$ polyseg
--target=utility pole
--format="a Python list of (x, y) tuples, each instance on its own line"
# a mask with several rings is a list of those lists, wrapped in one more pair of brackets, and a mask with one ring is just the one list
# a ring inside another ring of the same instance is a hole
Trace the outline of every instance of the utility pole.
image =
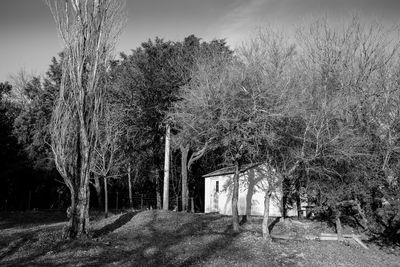
[(164, 210), (168, 210), (169, 206), (169, 172), (170, 166), (169, 168), (170, 158), (170, 125), (168, 124), (166, 129), (165, 148), (165, 153), (164, 172), (164, 181), (163, 200), (163, 208)]

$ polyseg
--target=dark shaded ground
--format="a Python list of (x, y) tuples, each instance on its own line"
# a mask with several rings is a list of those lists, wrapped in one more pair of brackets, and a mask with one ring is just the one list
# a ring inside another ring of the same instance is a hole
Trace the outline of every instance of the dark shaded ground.
[[(58, 223), (51, 217), (48, 221), (44, 220), (46, 216), (42, 215), (42, 224), (25, 224), (21, 227), (11, 223), (11, 215), (8, 219), (10, 227), (3, 227), (0, 231), (0, 266), (110, 266), (271, 266), (400, 266), (400, 258), (383, 252), (375, 248), (365, 250), (350, 244), (343, 244), (335, 242), (303, 241), (275, 241), (268, 243), (261, 238), (259, 218), (251, 218), (242, 227), (241, 234), (231, 234), (229, 217), (213, 214), (191, 214), (153, 210), (141, 212), (130, 212), (104, 219), (97, 219), (92, 222), (93, 238), (89, 240), (73, 241), (68, 242), (60, 239), (63, 222)], [(299, 232), (308, 230), (317, 231), (321, 226), (310, 223), (303, 227), (278, 223), (273, 230), (277, 232), (289, 232), (296, 228)]]
[(58, 210), (39, 210), (41, 211), (36, 211), (20, 212), (22, 211), (3, 213), (5, 212), (0, 212), (0, 230), (7, 229), (15, 227), (21, 228), (26, 227), (31, 227), (37, 225), (49, 224), (59, 222), (66, 221), (66, 213), (64, 209), (64, 211)]

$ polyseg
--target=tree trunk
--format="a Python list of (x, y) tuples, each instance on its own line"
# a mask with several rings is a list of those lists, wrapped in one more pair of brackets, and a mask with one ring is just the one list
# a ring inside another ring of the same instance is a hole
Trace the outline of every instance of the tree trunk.
[(271, 190), (268, 189), (265, 193), (264, 200), (264, 212), (262, 226), (262, 234), (264, 239), (266, 240), (270, 240), (270, 235), (268, 227), (269, 214), (270, 200), (272, 194)]
[(65, 238), (75, 239), (76, 238), (83, 238), (88, 235), (89, 225), (89, 187), (82, 187), (77, 191), (74, 190), (71, 196), (70, 219), (64, 235)]
[(180, 146), (181, 156), (181, 168), (182, 188), (182, 211), (188, 211), (188, 207), (189, 203), (188, 198), (188, 166), (187, 166), (189, 150), (189, 145), (184, 146), (182, 145)]
[(296, 188), (296, 196), (295, 194), (296, 199), (297, 215), (299, 219), (303, 217), (302, 215), (301, 202), (300, 188), (301, 190), (300, 181), (298, 177), (295, 182)]
[(248, 180), (247, 183), (248, 185), (246, 197), (246, 213), (243, 217), (242, 221), (246, 223), (248, 218), (251, 214), (252, 202), (252, 197), (254, 193), (254, 188), (256, 183), (255, 172), (254, 174), (254, 169), (250, 169), (252, 170), (249, 170)]
[(361, 225), (364, 229), (368, 229), (368, 221), (366, 216), (365, 213), (361, 207), (361, 205), (359, 201), (357, 199), (356, 204), (357, 202), (356, 206), (358, 213), (360, 216), (363, 222), (363, 224)]
[(194, 199), (195, 198), (191, 197), (191, 212), (194, 213), (195, 211), (194, 203)]
[[(161, 190), (160, 185), (160, 180), (159, 182), (161, 175), (160, 177), (160, 173), (159, 175), (157, 170), (156, 172), (156, 178), (155, 176), (156, 180), (156, 207), (157, 209), (161, 209), (162, 205), (161, 204), (161, 197), (160, 188)], [(161, 170), (160, 171), (161, 173)]]
[(89, 186), (90, 174), (90, 151), (87, 139), (87, 134), (81, 122), (81, 125), (77, 124), (80, 129), (78, 133), (78, 138), (76, 143), (77, 155), (75, 159), (76, 161), (76, 174), (80, 176), (73, 178), (75, 182), (70, 189), (71, 195), (71, 215), (68, 227), (67, 228), (67, 233), (64, 233), (66, 237), (73, 239), (78, 238), (84, 238), (88, 236), (89, 230), (89, 208), (90, 190)]
[(343, 241), (342, 225), (341, 224), (340, 218), (341, 212), (338, 211), (336, 214), (335, 222), (336, 224), (336, 229), (338, 237), (338, 241)]
[(287, 176), (285, 176), (282, 183), (282, 194), (283, 192), (282, 199), (282, 218), (285, 220), (287, 217), (287, 206), (288, 198), (290, 187), (290, 182)]
[(105, 196), (104, 198), (105, 202), (104, 204), (105, 218), (109, 217), (108, 216), (108, 189), (107, 180), (105, 176), (104, 178), (104, 196)]
[(131, 163), (129, 163), (128, 166), (128, 183), (129, 197), (130, 209), (133, 209), (133, 203), (132, 194), (132, 190), (131, 173)]
[(103, 203), (101, 191), (101, 186), (99, 177), (96, 175), (94, 175), (94, 185), (96, 193), (97, 199), (98, 209), (101, 210)]
[(239, 232), (239, 222), (238, 205), (239, 185), (240, 166), (238, 161), (236, 161), (235, 164), (235, 172), (233, 178), (233, 183), (232, 202), (232, 222), (233, 232)]
[(165, 144), (165, 151), (164, 170), (164, 178), (163, 197), (163, 210), (168, 210), (169, 208), (169, 175), (170, 169), (169, 165), (170, 161), (170, 125), (167, 125), (166, 131)]

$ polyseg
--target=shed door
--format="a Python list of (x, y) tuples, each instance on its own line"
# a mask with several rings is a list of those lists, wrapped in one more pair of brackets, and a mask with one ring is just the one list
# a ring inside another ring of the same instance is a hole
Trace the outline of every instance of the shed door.
[(212, 212), (219, 212), (219, 192), (220, 188), (219, 180), (211, 180), (211, 196), (210, 201), (211, 199), (211, 205), (210, 205)]

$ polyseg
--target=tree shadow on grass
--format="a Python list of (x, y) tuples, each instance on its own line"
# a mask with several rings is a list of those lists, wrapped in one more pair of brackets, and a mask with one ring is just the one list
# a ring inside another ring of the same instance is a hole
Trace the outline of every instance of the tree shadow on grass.
[[(247, 247), (237, 247), (234, 242), (240, 235), (232, 234), (230, 223), (221, 216), (191, 215), (168, 212), (153, 211), (142, 214), (141, 218), (145, 217), (146, 221), (139, 225), (139, 218), (132, 224), (128, 223), (138, 212), (129, 212), (120, 216), (117, 220), (97, 231), (95, 235), (103, 238), (83, 241), (78, 240), (70, 242), (59, 240), (37, 250), (24, 257), (5, 262), (7, 266), (19, 265), (17, 266), (48, 265), (57, 266), (74, 265), (97, 266), (111, 265), (134, 266), (187, 266), (200, 263), (205, 260), (227, 254), (231, 255), (231, 260), (242, 258), (250, 260), (253, 256)], [(120, 227), (121, 231), (112, 232)]]
[[(230, 245), (237, 235), (231, 233), (230, 225), (225, 226), (224, 228), (211, 230), (209, 226), (213, 221), (218, 220), (218, 217), (194, 217), (189, 221), (172, 230), (167, 230), (159, 226), (169, 222), (159, 218), (158, 212), (152, 213), (152, 220), (146, 226), (146, 234), (137, 233), (136, 238), (141, 244), (134, 249), (129, 250), (128, 257), (121, 261), (121, 258), (114, 258), (114, 260), (125, 266), (134, 264), (138, 266), (187, 266), (195, 263), (204, 258), (210, 257), (220, 249)], [(243, 250), (242, 253), (247, 253)]]
[(268, 226), (268, 230), (270, 234), (271, 233), (275, 225), (280, 221), (280, 217), (276, 217)]
[(61, 243), (66, 243), (66, 241), (61, 239), (61, 235), (62, 225), (53, 225), (45, 229), (43, 228), (37, 228), (34, 230), (30, 230), (12, 235), (14, 241), (10, 242), (0, 255), (0, 266), (33, 266), (32, 261), (44, 255), (56, 247), (59, 247)]
[(28, 236), (26, 236), (18, 238), (9, 244), (8, 247), (3, 251), (5, 252), (0, 253), (0, 261), (4, 258), (13, 254), (29, 240), (32, 238), (32, 235)]
[(140, 212), (141, 211), (134, 211), (136, 212), (131, 211), (122, 215), (112, 223), (105, 226), (100, 229), (93, 231), (92, 235), (94, 239), (108, 234), (112, 232), (121, 227), (130, 221), (134, 216)]
[[(124, 247), (123, 243), (136, 242), (131, 248), (126, 247), (118, 251), (113, 249), (113, 253), (105, 252), (98, 256), (98, 261), (92, 265), (101, 264), (113, 264), (127, 266), (188, 266), (196, 263), (211, 257), (222, 250), (238, 250), (231, 244), (239, 235), (232, 233), (230, 223), (224, 225), (215, 230), (213, 222), (219, 220), (222, 216), (193, 216), (188, 220), (177, 227), (162, 227), (170, 223), (166, 218), (161, 218), (157, 212), (153, 212), (150, 222), (143, 226), (140, 231), (137, 231), (131, 235), (114, 236), (113, 240), (119, 240)], [(240, 254), (247, 259), (251, 257), (246, 248), (242, 248)]]
[[(54, 225), (56, 226), (46, 227), (32, 228), (33, 230), (29, 228), (20, 232), (11, 235), (8, 238), (15, 241), (8, 242), (7, 247), (3, 249), (0, 254), (0, 265), (9, 266), (22, 266), (26, 265), (29, 266), (33, 264), (33, 262), (45, 255), (51, 253), (58, 254), (66, 251), (71, 252), (84, 251), (99, 245), (93, 240), (77, 240), (69, 241), (57, 238), (51, 242), (46, 242), (45, 238), (42, 241), (40, 236), (43, 232), (58, 231), (55, 236), (61, 236), (62, 225)], [(93, 237), (98, 237), (106, 235), (124, 225), (132, 219), (138, 212), (129, 212), (120, 216), (113, 222), (93, 232)], [(34, 220), (30, 218), (29, 222), (44, 222), (41, 218)], [(26, 250), (27, 253), (20, 256), (17, 255), (22, 251), (20, 250)], [(50, 264), (56, 266), (57, 262), (52, 261)], [(12, 223), (13, 226), (21, 224)], [(11, 259), (6, 259), (7, 257), (11, 257)], [(43, 242), (45, 244), (39, 244)]]

